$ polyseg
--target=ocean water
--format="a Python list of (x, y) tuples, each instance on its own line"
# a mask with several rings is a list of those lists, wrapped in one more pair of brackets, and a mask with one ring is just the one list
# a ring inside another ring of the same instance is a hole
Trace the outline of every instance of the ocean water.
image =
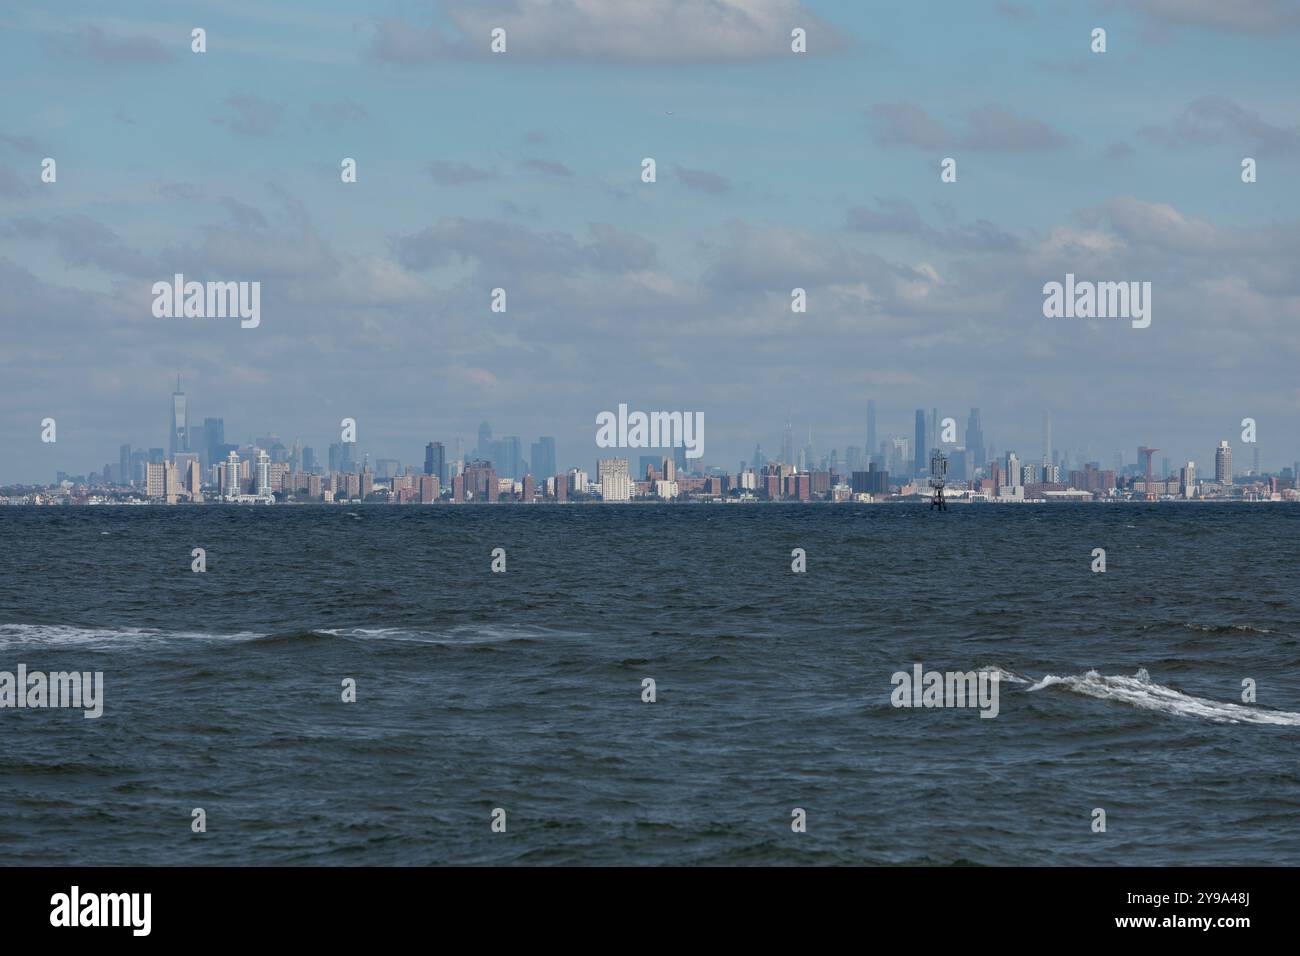
[[(1300, 509), (1288, 505), (959, 506), (941, 515), (916, 506), (577, 506), (0, 509), (0, 671), (103, 671), (104, 716), (86, 720), (78, 710), (0, 709), (0, 842), (8, 864), (1300, 864), (1300, 610), (1291, 552), (1300, 529)], [(975, 709), (892, 707), (891, 676), (920, 662), (926, 670), (999, 669), (999, 716), (984, 720)], [(791, 573), (792, 548), (806, 549), (807, 572)], [(191, 833), (191, 810), (206, 810), (207, 833)], [(207, 573), (190, 571), (194, 547), (206, 549)], [(1106, 549), (1107, 573), (1091, 572), (1093, 548)], [(807, 833), (791, 832), (793, 808), (807, 811)], [(506, 549), (506, 573), (492, 573), (492, 549)], [(645, 677), (657, 681), (657, 702), (641, 701)], [(1257, 703), (1241, 702), (1245, 678), (1257, 682)], [(343, 679), (356, 680), (357, 702), (341, 701)], [(1106, 810), (1107, 832), (1093, 833), (1093, 808)], [(506, 810), (506, 833), (491, 831), (493, 809)]]

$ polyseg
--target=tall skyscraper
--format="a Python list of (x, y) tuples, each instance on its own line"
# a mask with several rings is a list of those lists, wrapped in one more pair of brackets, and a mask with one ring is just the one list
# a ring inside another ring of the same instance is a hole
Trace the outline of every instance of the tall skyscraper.
[(543, 436), (531, 445), (530, 454), (529, 471), (536, 476), (553, 476), (556, 472), (556, 446), (554, 437)]
[(915, 437), (913, 451), (914, 460), (913, 467), (913, 474), (918, 476), (928, 472), (928, 452), (929, 448), (926, 438), (926, 415), (924, 409), (917, 409), (915, 413)]
[(271, 496), (270, 470), (271, 456), (264, 450), (259, 450), (257, 461), (256, 494), (260, 497), (266, 498)]
[(485, 420), (480, 423), (478, 430), (478, 437), (477, 442), (476, 457), (489, 460), (492, 460), (493, 451), (492, 447), (492, 430), (490, 424)]
[(517, 436), (506, 436), (496, 442), (498, 458), (496, 462), (499, 476), (518, 480), (523, 475), (522, 440)]
[(1050, 411), (1044, 411), (1042, 421), (1042, 442), (1043, 446), (1042, 457), (1042, 465), (1045, 466), (1052, 464), (1051, 422), (1051, 415)]
[(874, 399), (869, 399), (867, 403), (867, 435), (865, 452), (868, 460), (877, 453), (878, 449), (877, 444), (877, 434), (876, 405)]
[(172, 396), (172, 415), (169, 453), (173, 456), (178, 452), (189, 451), (189, 441), (186, 396), (181, 389), (180, 377), (178, 373), (176, 390)]
[(131, 446), (128, 444), (122, 444), (119, 450), (119, 464), (118, 483), (124, 485), (130, 485), (132, 482)]
[(792, 423), (788, 417), (787, 425), (784, 430), (782, 442), (782, 456), (781, 463), (787, 465), (794, 465), (794, 453)]
[(983, 467), (987, 461), (985, 439), (982, 429), (980, 410), (976, 407), (971, 407), (966, 428), (965, 445), (971, 457), (971, 468), (975, 469)]
[(1215, 482), (1222, 485), (1229, 485), (1233, 484), (1232, 463), (1232, 452), (1227, 440), (1221, 440), (1215, 454)]
[(240, 493), (241, 483), (240, 478), (241, 464), (238, 452), (231, 450), (226, 461), (221, 490), (223, 497), (232, 498)]
[(202, 450), (206, 453), (205, 461), (207, 466), (221, 463), (225, 454), (222, 447), (225, 443), (223, 418), (204, 418), (203, 433), (206, 446)]
[(437, 476), (440, 486), (446, 484), (446, 454), (444, 445), (440, 442), (430, 442), (425, 448), (424, 475)]

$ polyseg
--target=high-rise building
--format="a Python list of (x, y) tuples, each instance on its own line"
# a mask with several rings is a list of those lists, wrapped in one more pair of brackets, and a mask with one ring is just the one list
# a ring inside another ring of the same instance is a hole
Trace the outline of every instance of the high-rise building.
[(493, 460), (492, 438), (492, 430), (490, 424), (485, 420), (480, 423), (478, 430), (478, 442), (476, 450), (476, 457), (489, 460)]
[(917, 409), (915, 413), (915, 439), (913, 449), (913, 475), (919, 475), (928, 474), (928, 445), (926, 439), (926, 417), (924, 409)]
[(865, 450), (868, 459), (876, 453), (877, 447), (877, 434), (876, 407), (874, 399), (869, 399), (867, 403), (867, 434)]
[(603, 501), (629, 501), (631, 497), (631, 485), (628, 459), (622, 458), (599, 459), (597, 463), (597, 481), (601, 486)]
[(257, 461), (256, 494), (260, 497), (267, 498), (271, 496), (270, 466), (271, 462), (271, 457), (266, 450), (259, 450)]
[(1221, 485), (1229, 485), (1233, 484), (1232, 461), (1232, 452), (1227, 441), (1223, 439), (1216, 450), (1215, 459), (1215, 482)]
[(781, 463), (787, 465), (794, 465), (794, 453), (792, 423), (788, 418), (787, 425), (783, 433), (782, 444), (782, 456)]
[(119, 460), (118, 483), (124, 485), (130, 485), (132, 482), (132, 459), (131, 446), (128, 444), (121, 444), (119, 451)]
[(186, 397), (181, 388), (179, 373), (177, 379), (177, 388), (172, 397), (172, 416), (169, 452), (173, 456), (178, 452), (189, 451), (189, 441)]
[(1052, 464), (1051, 423), (1051, 415), (1050, 411), (1044, 411), (1042, 419), (1042, 443), (1043, 447), (1041, 464), (1045, 467)]
[(425, 453), (424, 474), (438, 477), (440, 485), (446, 483), (446, 451), (442, 442), (431, 442), (426, 446)]
[(521, 478), (523, 473), (522, 444), (521, 439), (516, 436), (507, 436), (494, 443), (497, 449), (495, 461), (500, 476), (515, 479)]
[(241, 489), (241, 462), (237, 451), (231, 449), (225, 463), (225, 470), (222, 482), (221, 491), (223, 497), (229, 499), (233, 498), (239, 494)]
[(205, 418), (203, 428), (205, 462), (208, 466), (221, 463), (225, 455), (221, 447), (225, 444), (224, 429), (224, 418)]
[(554, 437), (544, 436), (533, 443), (530, 450), (530, 470), (533, 475), (552, 476), (556, 473), (556, 445)]
[(987, 461), (985, 439), (983, 434), (979, 407), (971, 407), (966, 428), (965, 444), (971, 455), (971, 468), (976, 469), (983, 467)]
[(146, 493), (148, 497), (156, 499), (166, 497), (166, 463), (151, 463), (147, 464), (146, 477)]

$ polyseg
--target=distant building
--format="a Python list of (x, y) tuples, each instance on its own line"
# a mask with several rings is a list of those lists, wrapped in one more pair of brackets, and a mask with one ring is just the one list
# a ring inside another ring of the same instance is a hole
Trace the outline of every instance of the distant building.
[(597, 481), (601, 486), (603, 500), (624, 502), (631, 499), (631, 482), (628, 459), (623, 458), (599, 459), (597, 465)]
[(530, 473), (536, 475), (553, 476), (556, 472), (556, 443), (554, 437), (544, 436), (533, 443), (530, 450), (531, 459), (529, 463), (530, 467)]
[(173, 456), (178, 452), (189, 451), (189, 443), (187, 409), (186, 395), (181, 389), (179, 374), (177, 380), (177, 388), (172, 397), (172, 414), (169, 452)]
[(1228, 486), (1233, 484), (1232, 465), (1232, 452), (1227, 441), (1223, 439), (1219, 444), (1215, 456), (1215, 482), (1221, 485)]

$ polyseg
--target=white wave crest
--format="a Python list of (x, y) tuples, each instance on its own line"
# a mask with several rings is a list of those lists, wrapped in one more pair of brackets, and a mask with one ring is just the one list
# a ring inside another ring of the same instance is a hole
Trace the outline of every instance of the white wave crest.
[(80, 627), (68, 625), (24, 624), (0, 624), (0, 646), (30, 645), (37, 646), (100, 646), (172, 641), (178, 639), (211, 640), (250, 640), (265, 636), (254, 632), (241, 632), (229, 634), (217, 634), (206, 632), (180, 632), (143, 628)]
[(1174, 715), (1199, 718), (1221, 723), (1248, 723), (1287, 726), (1300, 726), (1300, 713), (1277, 711), (1192, 696), (1152, 681), (1145, 669), (1140, 669), (1135, 676), (1101, 675), (1093, 669), (1082, 676), (1062, 676), (1048, 675), (1027, 689), (1032, 692), (1052, 686), (1062, 686), (1069, 690), (1099, 699), (1114, 700), (1140, 708)]

